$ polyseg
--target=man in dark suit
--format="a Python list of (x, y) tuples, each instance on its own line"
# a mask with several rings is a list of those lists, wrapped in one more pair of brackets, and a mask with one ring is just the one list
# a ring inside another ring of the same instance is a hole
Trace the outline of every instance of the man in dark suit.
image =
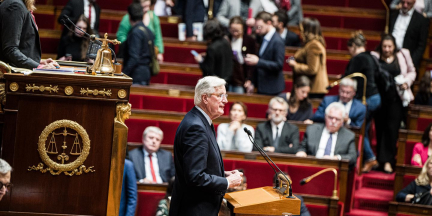
[[(193, 33), (193, 23), (198, 22), (203, 23), (209, 15), (210, 0), (178, 0), (175, 5), (175, 9), (177, 14), (181, 14), (184, 22), (186, 26), (186, 34), (187, 40), (192, 40), (194, 41), (198, 38)], [(223, 0), (213, 0), (213, 6), (212, 17), (216, 17), (218, 11)]]
[(150, 85), (151, 71), (150, 64), (152, 60), (152, 49), (155, 48), (149, 44), (154, 44), (154, 36), (148, 27), (144, 25), (143, 18), (144, 14), (143, 9), (140, 3), (133, 3), (128, 6), (128, 12), (132, 29), (129, 31), (127, 39), (124, 46), (124, 62), (123, 73), (133, 78), (133, 84), (144, 85)]
[(283, 73), (282, 74), (284, 60), (285, 50), (284, 42), (275, 29), (272, 24), (272, 15), (266, 12), (260, 12), (255, 18), (256, 22), (255, 26), (257, 35), (263, 36), (263, 41), (259, 50), (259, 55), (248, 54), (244, 59), (246, 64), (252, 66), (256, 66), (256, 71), (254, 80), (245, 82), (245, 86), (248, 93), (252, 93), (256, 85), (259, 94), (273, 95), (277, 95), (285, 89), (285, 83)]
[(137, 181), (144, 183), (159, 183), (168, 182), (175, 174), (175, 169), (173, 159), (171, 152), (159, 148), (163, 138), (163, 134), (162, 130), (157, 127), (149, 126), (144, 130), (143, 135), (143, 146), (134, 149), (129, 152), (129, 159), (133, 162), (135, 170), (136, 176)]
[(315, 156), (318, 158), (323, 158), (340, 160), (345, 159), (349, 160), (350, 167), (354, 167), (357, 159), (357, 153), (355, 145), (355, 134), (347, 128), (343, 127), (343, 118), (345, 114), (345, 108), (340, 102), (335, 102), (326, 107), (325, 125), (321, 124), (315, 124), (308, 126), (305, 133), (296, 156), (305, 157), (308, 155)]
[(10, 64), (11, 66), (30, 69), (39, 68), (55, 69), (55, 67), (59, 65), (50, 59), (41, 62), (41, 46), (36, 22), (33, 16), (32, 11), (36, 9), (34, 5), (29, 3), (29, 0), (5, 0), (0, 5), (0, 60)]
[[(258, 123), (255, 135), (255, 143), (259, 146), (265, 151), (270, 152), (286, 153), (291, 154), (295, 154), (299, 146), (299, 131), (298, 127), (287, 122), (285, 122), (288, 109), (288, 104), (283, 98), (275, 97), (270, 100), (269, 105), (269, 114), (270, 120), (262, 123)], [(258, 150), (255, 148), (253, 149), (256, 151)]]
[(396, 39), (396, 45), (399, 49), (401, 48), (405, 48), (409, 50), (414, 64), (417, 69), (419, 68), (427, 43), (427, 39), (429, 30), (429, 20), (415, 10), (413, 6), (414, 6), (416, 0), (401, 0), (401, 9), (399, 10), (392, 11), (390, 15), (389, 30)]
[(343, 78), (339, 85), (339, 96), (333, 95), (324, 97), (318, 109), (315, 113), (311, 120), (315, 122), (324, 122), (325, 116), (325, 110), (328, 106), (330, 104), (334, 102), (340, 102), (345, 105), (345, 110), (348, 115), (344, 119), (345, 123), (351, 126), (357, 127), (361, 127), (364, 121), (366, 113), (366, 106), (362, 104), (361, 100), (354, 99), (356, 93), (357, 87), (357, 81), (349, 78)]
[(281, 37), (285, 42), (285, 46), (291, 46), (298, 47), (302, 44), (301, 43), (299, 36), (295, 33), (288, 30), (287, 26), (289, 19), (287, 14), (283, 11), (278, 11), (274, 13), (272, 18), (273, 22), (273, 26), (274, 26)]
[(187, 216), (199, 216), (203, 215), (214, 216), (218, 215), (222, 200), (226, 190), (240, 185), (242, 178), (242, 174), (236, 170), (228, 172), (224, 170), (223, 162), (218, 145), (216, 141), (215, 133), (212, 121), (224, 113), (224, 106), (228, 102), (225, 87), (226, 83), (225, 80), (212, 76), (208, 76), (199, 80), (195, 89), (195, 94), (194, 101), (195, 107), (185, 115), (177, 130), (174, 145), (174, 156), (176, 171), (175, 180), (172, 195), (170, 210), (170, 216), (182, 215)]
[[(96, 36), (99, 32), (99, 23), (101, 10), (99, 6), (96, 2), (96, 0), (69, 0), (68, 2), (63, 9), (58, 19), (59, 24), (63, 24), (61, 20), (64, 19), (64, 15), (68, 16), (71, 20), (74, 24), (83, 13), (89, 20), (91, 29), (92, 29)], [(64, 28), (62, 35), (64, 35), (69, 30), (66, 28)]]

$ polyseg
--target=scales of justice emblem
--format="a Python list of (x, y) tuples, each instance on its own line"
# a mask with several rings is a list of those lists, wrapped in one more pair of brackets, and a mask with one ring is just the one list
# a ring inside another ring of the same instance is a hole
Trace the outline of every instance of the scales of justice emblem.
[[(45, 173), (49, 171), (52, 175), (59, 175), (62, 173), (69, 176), (80, 175), (84, 173), (95, 172), (93, 165), (87, 168), (83, 163), (88, 157), (90, 150), (90, 139), (85, 129), (75, 121), (67, 120), (58, 120), (50, 124), (44, 129), (39, 137), (38, 147), (38, 151), (43, 163), (40, 163), (36, 166), (30, 166), (27, 171), (40, 171), (41, 173)], [(70, 140), (74, 140), (70, 148)], [(61, 140), (61, 144), (56, 143)], [(48, 167), (44, 168), (44, 163)]]

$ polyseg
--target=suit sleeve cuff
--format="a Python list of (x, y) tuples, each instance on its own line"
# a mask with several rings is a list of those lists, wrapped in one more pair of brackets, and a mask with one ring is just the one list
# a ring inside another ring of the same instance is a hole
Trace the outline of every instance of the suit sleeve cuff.
[(228, 189), (230, 184), (229, 183), (228, 179), (226, 179), (227, 181), (227, 189)]

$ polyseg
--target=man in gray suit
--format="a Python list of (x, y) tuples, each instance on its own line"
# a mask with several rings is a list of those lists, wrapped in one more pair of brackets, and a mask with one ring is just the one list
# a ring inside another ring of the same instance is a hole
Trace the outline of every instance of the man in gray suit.
[(355, 145), (355, 134), (347, 128), (342, 127), (345, 114), (345, 107), (339, 102), (333, 102), (325, 109), (325, 125), (321, 124), (315, 124), (308, 126), (304, 135), (304, 138), (300, 145), (299, 149), (296, 156), (305, 157), (308, 155), (313, 155), (319, 158), (337, 159), (338, 160), (345, 159), (349, 160), (350, 167), (355, 167), (357, 156)]
[(143, 146), (132, 150), (129, 153), (129, 159), (133, 162), (137, 180), (142, 183), (159, 183), (168, 182), (175, 174), (175, 169), (173, 159), (171, 152), (164, 150), (160, 149), (160, 145), (163, 138), (163, 133), (161, 129), (153, 126), (149, 126), (144, 130), (143, 135)]
[(292, 0), (291, 3), (290, 9), (287, 12), (289, 19), (288, 25), (291, 26), (298, 26), (299, 24), (303, 19), (303, 14), (301, 0)]
[[(240, 16), (246, 21), (246, 25), (250, 27), (252, 27), (255, 25), (255, 21), (254, 17), (260, 12), (264, 10), (264, 8), (263, 8), (260, 0), (224, 0), (222, 3), (218, 13), (217, 14), (217, 18), (223, 26), (228, 27), (230, 19), (235, 16)], [(252, 10), (252, 17), (250, 18), (248, 17), (248, 13), (250, 7)]]

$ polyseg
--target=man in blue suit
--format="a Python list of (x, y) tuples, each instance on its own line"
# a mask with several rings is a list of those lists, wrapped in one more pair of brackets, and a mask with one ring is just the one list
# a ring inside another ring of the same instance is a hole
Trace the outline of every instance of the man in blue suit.
[(149, 126), (144, 130), (143, 135), (143, 146), (134, 149), (129, 152), (129, 159), (133, 162), (135, 170), (136, 176), (137, 181), (144, 183), (160, 183), (167, 182), (173, 177), (175, 173), (175, 169), (173, 159), (171, 152), (159, 148), (163, 137), (163, 133), (161, 129), (153, 126)]
[(135, 215), (135, 213), (137, 202), (137, 190), (136, 177), (133, 164), (129, 159), (126, 159), (125, 162), (123, 177), (123, 181), (121, 195), (121, 199), (119, 212), (119, 216), (130, 216)]
[(254, 66), (256, 67), (255, 75), (252, 81), (248, 80), (245, 84), (248, 93), (252, 93), (256, 86), (259, 94), (273, 95), (277, 95), (285, 89), (285, 83), (283, 73), (283, 68), (285, 52), (285, 45), (283, 40), (277, 32), (272, 23), (272, 15), (266, 12), (261, 12), (255, 17), (256, 23), (255, 22), (256, 34), (263, 36), (263, 40), (258, 55), (248, 54), (244, 60), (247, 65)]
[(240, 185), (242, 180), (242, 174), (236, 170), (232, 171), (224, 171), (223, 160), (216, 140), (214, 128), (212, 121), (220, 116), (224, 113), (224, 107), (228, 101), (225, 87), (226, 83), (225, 80), (214, 76), (207, 76), (199, 80), (195, 88), (195, 92), (194, 101), (195, 107), (185, 115), (177, 130), (174, 143), (174, 156), (176, 172), (169, 215), (174, 216), (180, 215), (183, 216), (217, 216), (220, 208), (223, 197), (228, 188), (232, 188)]
[(339, 87), (339, 96), (326, 96), (322, 101), (318, 109), (314, 115), (311, 120), (315, 122), (324, 122), (325, 113), (325, 109), (326, 109), (328, 105), (334, 102), (340, 102), (345, 105), (346, 113), (350, 113), (345, 117), (344, 122), (348, 125), (356, 127), (361, 127), (364, 121), (366, 113), (366, 107), (362, 104), (360, 100), (354, 99), (356, 93), (357, 87), (357, 81), (349, 78), (345, 78), (341, 80)]

